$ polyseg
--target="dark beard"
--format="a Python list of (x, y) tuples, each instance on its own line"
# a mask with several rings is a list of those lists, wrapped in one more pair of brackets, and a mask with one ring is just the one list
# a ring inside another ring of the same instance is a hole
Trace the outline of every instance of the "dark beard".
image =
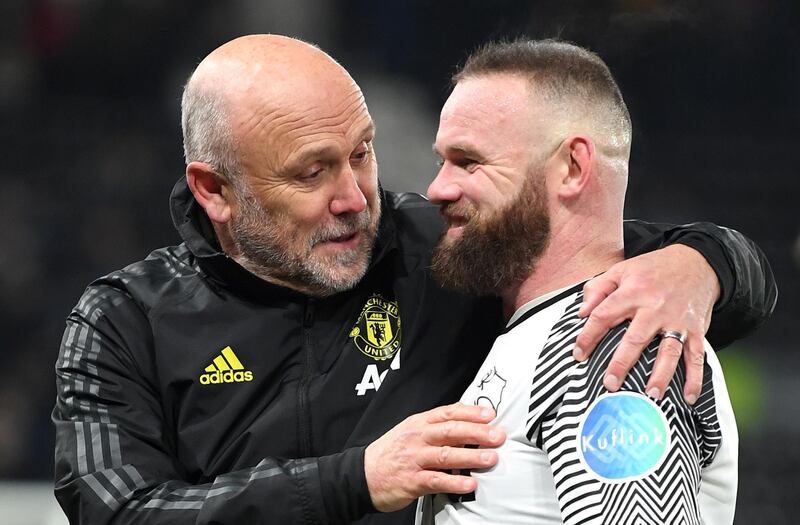
[[(529, 276), (548, 244), (550, 235), (550, 221), (545, 198), (544, 177), (539, 173), (530, 173), (518, 197), (505, 208), (485, 219), (474, 217), (466, 224), (461, 236), (449, 244), (443, 236), (434, 250), (431, 266), (435, 278), (444, 287), (475, 295), (499, 295), (504, 289), (521, 282)], [(442, 209), (445, 214), (447, 210), (449, 204)]]

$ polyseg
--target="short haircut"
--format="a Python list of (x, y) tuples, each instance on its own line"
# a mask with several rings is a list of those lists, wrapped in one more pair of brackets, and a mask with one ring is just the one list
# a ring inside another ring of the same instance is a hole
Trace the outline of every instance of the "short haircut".
[(194, 161), (208, 163), (212, 169), (225, 177), (234, 185), (239, 183), (241, 169), (236, 155), (230, 118), (224, 97), (215, 89), (192, 81), (191, 76), (184, 87), (181, 105), (181, 120), (185, 161), (187, 165)]
[[(533, 92), (548, 102), (584, 113), (591, 112), (594, 120), (606, 130), (622, 139), (629, 148), (631, 137), (631, 118), (621, 93), (608, 67), (597, 54), (571, 43), (552, 39), (544, 40), (517, 39), (509, 42), (491, 42), (484, 45), (470, 55), (463, 66), (455, 74), (452, 79), (453, 85), (465, 79), (497, 74), (520, 75), (528, 80)], [(579, 113), (578, 118), (587, 116)]]

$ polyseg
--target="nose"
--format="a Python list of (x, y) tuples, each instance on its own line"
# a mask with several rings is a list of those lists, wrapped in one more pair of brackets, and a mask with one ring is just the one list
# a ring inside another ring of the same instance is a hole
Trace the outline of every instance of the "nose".
[(359, 184), (358, 175), (348, 166), (341, 171), (336, 187), (334, 196), (330, 204), (330, 212), (334, 215), (338, 215), (350, 213), (356, 214), (365, 210), (367, 206), (367, 200)]
[(461, 189), (457, 183), (456, 177), (452, 172), (452, 166), (445, 160), (437, 175), (428, 187), (427, 196), (430, 201), (438, 204), (457, 201), (461, 197), (462, 193)]

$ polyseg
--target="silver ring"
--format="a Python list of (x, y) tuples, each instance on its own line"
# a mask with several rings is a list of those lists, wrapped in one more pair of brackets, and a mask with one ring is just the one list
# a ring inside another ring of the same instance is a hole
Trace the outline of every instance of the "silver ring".
[(660, 333), (662, 338), (673, 338), (677, 340), (683, 346), (687, 335), (679, 331), (671, 330), (667, 330)]

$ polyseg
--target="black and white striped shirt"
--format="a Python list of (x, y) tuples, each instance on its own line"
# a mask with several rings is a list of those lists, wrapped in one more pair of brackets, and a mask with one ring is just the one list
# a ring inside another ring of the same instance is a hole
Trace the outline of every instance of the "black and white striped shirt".
[(531, 301), (517, 312), (495, 344), (463, 398), (461, 402), (491, 406), (498, 411), (495, 423), (505, 429), (509, 438), (498, 451), (500, 458), (495, 468), (470, 473), (479, 480), (476, 493), (464, 497), (441, 495), (423, 500), (418, 509), (418, 524), (524, 523), (529, 524), (728, 524), (733, 522), (737, 483), (737, 458), (738, 438), (733, 414), (719, 363), (713, 351), (707, 345), (702, 395), (693, 408), (685, 403), (681, 394), (685, 375), (682, 364), (660, 402), (644, 396), (646, 382), (655, 360), (659, 339), (653, 340), (625, 380), (620, 392), (611, 394), (601, 384), (609, 362), (627, 327), (627, 322), (615, 328), (603, 339), (589, 360), (578, 364), (571, 356), (575, 341), (585, 321), (577, 316), (582, 299), (582, 283)]

